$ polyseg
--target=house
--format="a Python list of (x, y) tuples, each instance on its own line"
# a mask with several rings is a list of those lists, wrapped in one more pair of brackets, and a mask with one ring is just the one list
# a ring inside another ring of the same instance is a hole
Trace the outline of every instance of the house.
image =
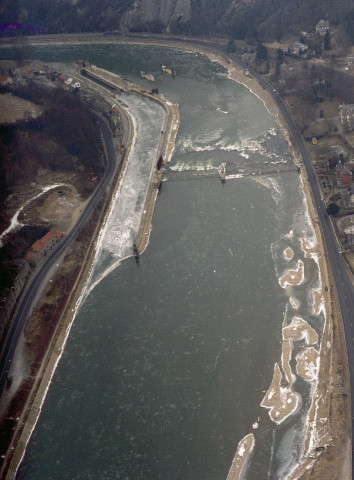
[(0, 84), (3, 85), (11, 84), (13, 81), (11, 77), (7, 74), (6, 73), (4, 74), (0, 74)]
[(33, 69), (29, 66), (28, 66), (24, 68), (25, 75), (28, 77), (32, 77), (33, 75)]
[(332, 150), (333, 150), (335, 155), (339, 158), (346, 159), (348, 156), (348, 154), (346, 150), (340, 145), (335, 145), (337, 146), (332, 146)]
[(352, 171), (348, 167), (347, 165), (343, 165), (339, 163), (336, 168), (337, 184), (338, 187), (346, 187), (351, 185), (352, 181)]
[(47, 74), (52, 75), (57, 75), (58, 73), (57, 69), (55, 67), (51, 66), (47, 66)]
[(346, 163), (347, 168), (349, 169), (352, 174), (352, 178), (354, 181), (354, 162), (350, 162)]
[(30, 248), (26, 255), (26, 260), (33, 266), (35, 266), (41, 262), (57, 245), (61, 241), (64, 234), (62, 231), (55, 229), (51, 229), (48, 233), (34, 243)]
[(329, 170), (333, 170), (338, 165), (339, 161), (338, 157), (332, 154), (328, 154), (327, 157), (327, 167)]
[(329, 29), (329, 22), (324, 20), (320, 20), (316, 26), (316, 32), (321, 36), (325, 36), (326, 33)]
[(45, 75), (46, 71), (46, 69), (45, 65), (41, 62), (37, 60), (35, 60), (31, 62), (31, 69), (32, 69), (34, 74), (37, 75)]
[(354, 104), (348, 105), (344, 105), (344, 104), (339, 106), (339, 112), (340, 120), (346, 132), (347, 131), (352, 131), (354, 128)]
[(254, 53), (245, 53), (241, 55), (241, 57), (242, 61), (248, 65), (249, 65), (255, 62), (256, 58), (256, 52), (252, 52)]

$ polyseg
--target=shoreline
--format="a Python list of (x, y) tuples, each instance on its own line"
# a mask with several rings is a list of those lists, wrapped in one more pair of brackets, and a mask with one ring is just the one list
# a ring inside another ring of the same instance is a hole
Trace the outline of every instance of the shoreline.
[[(325, 286), (331, 285), (331, 267), (328, 263), (325, 250), (321, 226), (318, 222), (305, 169), (301, 167), (302, 186), (309, 216), (316, 236), (318, 248), (317, 260), (321, 282), (322, 297), (325, 305), (325, 322), (322, 341), (320, 345), (320, 363), (317, 380), (312, 397), (312, 401), (308, 416), (309, 420), (307, 433), (304, 432), (303, 455), (302, 462), (289, 474), (289, 478), (296, 478), (305, 473), (311, 475), (312, 467), (315, 463), (313, 459), (305, 458), (317, 429), (317, 417), (318, 403), (321, 397), (319, 384), (328, 376), (328, 370), (332, 368), (333, 342), (333, 330), (335, 321), (339, 330), (342, 328), (340, 324), (341, 320), (338, 314), (336, 293), (333, 288), (325, 290)], [(93, 37), (76, 42), (69, 39), (65, 40), (60, 36), (56, 39), (49, 35), (50, 42), (42, 40), (43, 44), (101, 43), (112, 44), (117, 43), (155, 45), (181, 49), (194, 52), (198, 52), (209, 57), (213, 61), (217, 61), (226, 68), (230, 79), (242, 84), (261, 100), (280, 128), (288, 144), (296, 165), (302, 166), (301, 157), (294, 144), (285, 122), (272, 97), (253, 77), (247, 77), (237, 65), (227, 61), (227, 57), (207, 49), (209, 45), (199, 46), (190, 44), (171, 39), (159, 40), (146, 38), (146, 39), (99, 37)], [(146, 248), (157, 191), (156, 194), (147, 197), (146, 204), (150, 206), (144, 222), (142, 251)], [(331, 383), (327, 393), (328, 397), (327, 401), (323, 403), (322, 408), (329, 412), (333, 406), (329, 396), (336, 386), (331, 374)], [(83, 271), (81, 281), (85, 282), (84, 275), (88, 273)], [(32, 44), (40, 45), (42, 41), (38, 40)], [(79, 293), (72, 291), (73, 299)], [(93, 243), (97, 242), (97, 231), (95, 237)], [(71, 326), (76, 315), (72, 315)], [(46, 391), (49, 387), (50, 379), (46, 386)], [(328, 431), (328, 440), (330, 441), (331, 435)], [(66, 331), (67, 336), (71, 328)], [(6, 479), (13, 478), (6, 475)], [(81, 291), (79, 285), (76, 289)], [(64, 340), (62, 347), (66, 345)], [(104, 223), (99, 226), (100, 230)]]
[[(314, 464), (314, 459), (307, 457), (314, 447), (319, 446), (313, 442), (315, 438), (329, 444), (334, 438), (330, 428), (330, 410), (334, 410), (332, 393), (336, 388), (336, 380), (334, 379), (332, 358), (334, 346), (333, 341), (333, 329), (335, 323), (338, 330), (343, 330), (340, 309), (335, 307), (338, 303), (337, 295), (331, 280), (331, 266), (328, 262), (322, 228), (318, 221), (312, 197), (312, 193), (305, 169), (302, 163), (301, 155), (293, 141), (292, 136), (282, 115), (270, 94), (252, 77), (245, 76), (240, 68), (231, 62), (231, 64), (224, 60), (223, 56), (218, 60), (217, 54), (205, 52), (201, 48), (201, 53), (205, 54), (214, 61), (218, 61), (229, 71), (229, 78), (241, 83), (260, 99), (281, 130), (296, 164), (300, 169), (302, 185), (307, 212), (312, 226), (316, 242), (317, 251), (315, 260), (318, 266), (325, 321), (321, 341), (319, 347), (319, 364), (316, 381), (313, 387), (311, 405), (307, 415), (307, 419), (302, 444), (302, 456), (300, 461), (288, 475), (289, 479), (305, 478), (306, 474), (310, 480)], [(350, 450), (346, 457), (347, 467), (347, 472), (345, 472), (345, 464), (342, 468), (343, 479), (350, 479)], [(319, 409), (328, 413), (320, 415)], [(328, 421), (323, 426), (323, 417)], [(327, 379), (329, 370), (330, 374), (329, 383)], [(331, 286), (330, 290), (327, 286)]]

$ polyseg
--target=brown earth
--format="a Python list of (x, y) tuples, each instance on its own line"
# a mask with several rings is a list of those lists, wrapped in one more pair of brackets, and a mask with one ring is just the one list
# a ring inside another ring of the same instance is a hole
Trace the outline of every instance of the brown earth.
[(23, 99), (13, 95), (9, 93), (5, 94), (0, 94), (0, 103), (1, 107), (0, 112), (0, 124), (7, 124), (16, 122), (16, 121), (31, 117), (35, 118), (42, 113), (42, 109), (37, 105), (32, 102)]

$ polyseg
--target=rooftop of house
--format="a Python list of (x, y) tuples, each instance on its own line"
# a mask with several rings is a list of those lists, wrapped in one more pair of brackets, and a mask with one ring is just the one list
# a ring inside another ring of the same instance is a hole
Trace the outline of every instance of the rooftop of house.
[(294, 50), (294, 48), (297, 49), (304, 49), (308, 48), (307, 45), (306, 45), (301, 42), (295, 41), (297, 42), (294, 42), (291, 46)]
[(51, 229), (48, 233), (34, 243), (31, 247), (32, 251), (39, 252), (43, 249), (48, 242), (55, 236), (59, 239), (62, 237), (63, 233), (62, 231), (55, 229)]

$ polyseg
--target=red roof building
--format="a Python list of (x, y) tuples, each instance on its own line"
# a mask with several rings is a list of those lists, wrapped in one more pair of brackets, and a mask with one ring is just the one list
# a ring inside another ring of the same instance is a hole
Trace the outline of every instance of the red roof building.
[(351, 185), (352, 181), (352, 172), (348, 166), (346, 165), (343, 166), (340, 162), (336, 167), (337, 185), (337, 186), (341, 187), (345, 187)]
[(55, 229), (51, 229), (48, 233), (34, 243), (30, 248), (26, 255), (26, 260), (30, 262), (31, 265), (36, 265), (52, 251), (61, 240), (64, 235), (62, 231)]

